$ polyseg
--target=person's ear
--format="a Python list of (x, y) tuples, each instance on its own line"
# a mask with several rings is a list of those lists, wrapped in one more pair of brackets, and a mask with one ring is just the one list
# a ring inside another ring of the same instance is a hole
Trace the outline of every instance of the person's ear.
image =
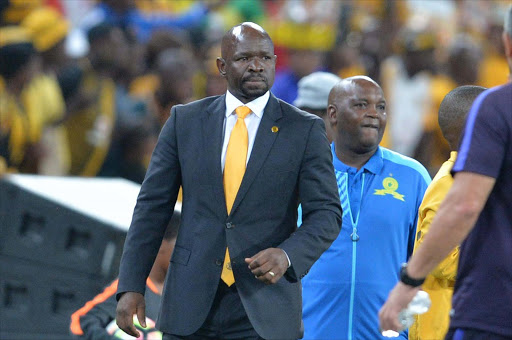
[(337, 123), (337, 107), (333, 104), (329, 104), (326, 110), (327, 112), (327, 114), (328, 120), (331, 126), (335, 126)]
[(219, 57), (216, 60), (217, 67), (221, 76), (225, 77), (226, 75), (226, 64), (224, 59)]

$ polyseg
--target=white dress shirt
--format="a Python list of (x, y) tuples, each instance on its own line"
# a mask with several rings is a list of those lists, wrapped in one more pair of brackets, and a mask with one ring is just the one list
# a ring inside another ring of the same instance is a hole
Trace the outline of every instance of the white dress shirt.
[(270, 96), (270, 92), (268, 91), (263, 95), (246, 104), (245, 105), (228, 91), (226, 92), (226, 108), (224, 124), (224, 136), (221, 157), (221, 163), (222, 169), (224, 169), (226, 152), (231, 133), (232, 130), (238, 118), (235, 112), (235, 109), (240, 106), (247, 106), (252, 112), (251, 114), (247, 115), (244, 121), (248, 131), (248, 146), (246, 164), (248, 163), (254, 143), (256, 135), (265, 107), (266, 106)]
[[(270, 97), (270, 92), (268, 91), (263, 95), (246, 104), (245, 105), (228, 91), (226, 92), (226, 108), (224, 124), (224, 135), (223, 146), (221, 156), (221, 164), (223, 171), (224, 169), (226, 152), (232, 130), (238, 118), (235, 112), (235, 109), (240, 106), (247, 106), (253, 112), (247, 116), (244, 120), (248, 131), (248, 146), (246, 164), (248, 163), (255, 139), (258, 128), (265, 108)], [(288, 261), (288, 267), (291, 267), (291, 262), (286, 252), (283, 249)]]

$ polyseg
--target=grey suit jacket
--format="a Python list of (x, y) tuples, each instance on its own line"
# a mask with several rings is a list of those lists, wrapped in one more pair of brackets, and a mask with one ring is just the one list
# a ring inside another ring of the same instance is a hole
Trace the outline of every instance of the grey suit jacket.
[[(182, 221), (166, 280), (158, 326), (163, 332), (184, 335), (192, 334), (204, 323), (211, 306), (219, 283), (226, 246), (229, 247), (237, 289), (251, 323), (260, 336), (269, 339), (289, 339), (302, 337), (302, 304), (300, 280), (338, 235), (341, 227), (341, 210), (330, 150), (322, 120), (271, 96), (263, 114), (243, 180), (229, 217), (226, 210), (221, 163), (225, 102), (224, 95), (173, 107), (171, 115), (162, 130), (139, 195), (125, 244), (120, 269), (118, 295), (127, 291), (144, 293), (145, 281), (159, 248), (167, 223), (172, 215), (180, 184), (183, 188)], [(269, 247), (279, 247), (286, 251), (293, 265), (275, 285), (266, 285), (254, 278), (243, 259)], [(301, 228), (296, 227), (298, 203), (302, 203), (303, 221)]]

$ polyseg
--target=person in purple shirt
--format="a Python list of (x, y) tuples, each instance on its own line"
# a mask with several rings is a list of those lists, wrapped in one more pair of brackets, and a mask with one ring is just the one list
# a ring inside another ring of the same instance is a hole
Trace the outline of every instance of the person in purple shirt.
[[(512, 339), (512, 112), (512, 83), (484, 91), (476, 100), (468, 116), (464, 133), (457, 160), (452, 170), (454, 177), (453, 185), (439, 210), (423, 243), (408, 263), (402, 266), (400, 281), (390, 293), (388, 300), (379, 313), (381, 329), (398, 331), (401, 327), (398, 318), (399, 312), (406, 307), (420, 288), (425, 276), (461, 241), (460, 258), (453, 298), (453, 309), (451, 313), (450, 328), (445, 340), (490, 339)], [(512, 72), (512, 5), (507, 12), (503, 37), (508, 64)]]

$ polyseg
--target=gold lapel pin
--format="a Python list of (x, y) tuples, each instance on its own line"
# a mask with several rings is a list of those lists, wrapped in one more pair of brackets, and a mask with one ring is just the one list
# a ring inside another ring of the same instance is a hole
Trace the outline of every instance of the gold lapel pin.
[(277, 126), (273, 126), (271, 129), (272, 132), (275, 133), (279, 131), (279, 128)]

